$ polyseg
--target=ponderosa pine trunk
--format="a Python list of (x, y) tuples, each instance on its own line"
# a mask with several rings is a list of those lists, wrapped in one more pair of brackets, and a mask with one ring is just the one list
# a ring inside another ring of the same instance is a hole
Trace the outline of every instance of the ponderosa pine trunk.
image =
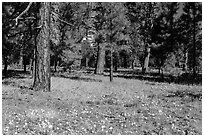
[(37, 37), (37, 43), (35, 54), (36, 59), (35, 60), (35, 70), (33, 88), (36, 90), (50, 91), (50, 17), (51, 3), (49, 2), (42, 2), (41, 5), (39, 13), (40, 15), (39, 25), (41, 25), (41, 29), (40, 32)]
[(149, 64), (150, 52), (150, 48), (148, 47), (145, 48), (145, 53), (144, 64), (142, 70), (144, 74), (147, 70), (148, 72)]
[(100, 44), (98, 44), (97, 58), (95, 70), (95, 74), (103, 74), (104, 70), (105, 56), (105, 52), (104, 45)]

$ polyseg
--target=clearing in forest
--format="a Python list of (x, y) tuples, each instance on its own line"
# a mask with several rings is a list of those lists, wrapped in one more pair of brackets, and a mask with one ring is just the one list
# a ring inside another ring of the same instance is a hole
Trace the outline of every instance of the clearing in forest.
[(33, 91), (28, 88), (32, 83), (32, 79), (27, 75), (20, 75), (19, 77), (5, 78), (2, 81), (2, 127), (3, 134), (55, 134), (59, 135), (68, 134), (93, 134), (97, 135), (106, 134), (132, 134), (136, 135), (153, 134), (172, 135), (189, 134), (193, 135), (197, 134), (202, 135), (202, 86), (184, 85), (154, 82), (144, 80), (130, 79), (115, 77), (113, 82), (111, 84), (108, 77), (82, 73), (78, 74), (73, 74), (65, 73), (61, 75), (53, 76), (51, 80), (51, 92), (47, 93), (39, 91)]

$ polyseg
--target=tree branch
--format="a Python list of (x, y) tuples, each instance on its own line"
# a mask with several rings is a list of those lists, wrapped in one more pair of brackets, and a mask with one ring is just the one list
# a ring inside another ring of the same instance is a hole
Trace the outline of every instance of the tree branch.
[(30, 2), (26, 9), (18, 16), (15, 18), (16, 24), (17, 26), (18, 22), (18, 21), (21, 17), (22, 16), (27, 12), (32, 4), (32, 2)]
[(58, 14), (53, 11), (51, 12), (56, 18), (57, 16), (57, 19), (66, 24), (70, 26), (74, 26), (74, 25), (65, 21), (60, 18)]

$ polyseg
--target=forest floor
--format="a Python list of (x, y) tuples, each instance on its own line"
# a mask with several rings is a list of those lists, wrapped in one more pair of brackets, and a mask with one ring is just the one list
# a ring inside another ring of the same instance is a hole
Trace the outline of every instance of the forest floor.
[(51, 92), (34, 91), (29, 89), (32, 83), (32, 80), (29, 74), (19, 73), (18, 75), (2, 79), (2, 130), (3, 134), (42, 134), (46, 134), (59, 135), (70, 134), (74, 135), (89, 134), (101, 135), (106, 134), (139, 135), (188, 135), (202, 135), (202, 85), (182, 85), (171, 83), (154, 82), (145, 80), (118, 78), (120, 77), (114, 77), (114, 81), (110, 84), (109, 77), (90, 74), (86, 73), (77, 73), (59, 73), (52, 76), (51, 83)]

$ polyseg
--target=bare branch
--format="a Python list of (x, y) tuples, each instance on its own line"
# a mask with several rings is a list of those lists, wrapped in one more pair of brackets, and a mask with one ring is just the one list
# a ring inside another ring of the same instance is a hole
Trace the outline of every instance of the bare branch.
[(26, 9), (18, 16), (15, 18), (16, 24), (17, 26), (18, 22), (18, 21), (21, 17), (22, 16), (27, 12), (32, 4), (32, 2), (30, 2)]
[[(33, 19), (33, 20), (37, 18), (34, 17), (28, 17), (24, 18), (18, 18), (18, 20), (22, 20), (25, 19), (26, 20)], [(16, 19), (15, 18), (15, 20), (16, 20)]]
[(74, 25), (65, 21), (60, 18), (58, 14), (53, 11), (51, 12), (56, 18), (57, 16), (57, 19), (66, 24), (70, 26), (74, 26)]
[(38, 29), (42, 28), (42, 25), (41, 25), (37, 27), (35, 28)]
[(58, 19), (62, 22), (68, 24), (66, 25), (74, 26), (74, 25), (63, 20), (59, 18)]

